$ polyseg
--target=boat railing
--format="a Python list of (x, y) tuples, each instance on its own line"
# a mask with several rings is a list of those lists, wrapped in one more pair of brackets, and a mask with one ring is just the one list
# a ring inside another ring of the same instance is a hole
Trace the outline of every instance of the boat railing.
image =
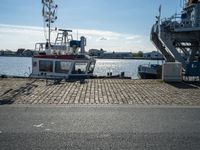
[[(49, 45), (48, 43), (36, 43), (35, 46), (35, 51), (40, 52), (46, 52), (44, 51), (49, 50)], [(64, 45), (56, 45), (53, 43), (50, 44), (51, 46), (51, 48), (50, 48), (53, 52), (56, 51), (65, 51), (63, 52), (69, 51), (69, 50), (68, 46)]]
[(170, 29), (173, 29), (171, 30), (178, 28), (183, 28), (188, 26), (185, 26), (191, 24), (188, 22), (183, 22), (181, 16), (183, 14), (176, 14), (178, 13), (175, 14), (169, 18), (163, 18), (161, 21), (161, 25), (165, 27), (170, 27)]
[(42, 51), (45, 51), (47, 46), (47, 43), (36, 43), (35, 46), (35, 51), (40, 51), (38, 52)]
[(161, 65), (157, 64), (152, 64), (148, 63), (150, 64), (143, 64), (138, 67), (141, 68), (156, 68)]
[[(200, 17), (195, 17), (198, 16), (200, 14), (199, 11), (197, 11), (200, 7), (200, 2), (199, 0), (196, 4), (194, 3), (188, 4), (187, 2), (186, 5), (188, 7), (183, 8), (183, 11), (180, 13), (176, 13), (169, 18), (165, 18), (161, 19), (161, 26), (165, 27), (170, 27), (171, 30), (184, 30), (192, 28), (192, 29), (197, 28), (198, 28), (199, 31), (200, 24), (199, 26), (200, 19), (199, 19)], [(191, 10), (192, 12), (192, 13), (190, 12)], [(197, 16), (194, 16), (195, 14)], [(193, 13), (194, 15), (192, 15)], [(196, 5), (197, 4), (199, 5)]]
[(142, 64), (139, 66), (144, 67), (150, 67), (151, 66), (150, 62), (149, 64)]

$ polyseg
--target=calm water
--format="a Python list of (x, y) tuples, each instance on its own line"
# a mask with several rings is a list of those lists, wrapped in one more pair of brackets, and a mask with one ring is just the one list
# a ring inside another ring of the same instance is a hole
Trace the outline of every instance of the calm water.
[[(112, 75), (117, 75), (121, 73), (121, 72), (125, 72), (125, 75), (134, 78), (132, 79), (136, 79), (138, 78), (137, 69), (139, 65), (144, 64), (149, 64), (149, 63), (153, 64), (158, 63), (157, 61), (145, 60), (123, 60), (119, 59), (115, 60), (107, 59), (97, 59), (97, 62), (95, 68), (94, 74), (97, 75), (101, 76), (103, 75), (107, 75), (107, 72), (111, 72), (114, 74)], [(0, 74), (2, 75), (21, 76), (27, 76), (31, 73), (32, 67), (31, 68), (32, 63), (31, 58), (19, 57), (0, 57)], [(161, 61), (158, 62), (161, 63)]]

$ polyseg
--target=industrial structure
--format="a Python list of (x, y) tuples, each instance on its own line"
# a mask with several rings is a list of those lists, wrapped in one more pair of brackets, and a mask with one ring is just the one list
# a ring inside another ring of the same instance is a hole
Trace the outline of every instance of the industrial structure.
[(169, 18), (161, 19), (161, 7), (160, 5), (159, 12), (159, 16), (158, 16), (155, 24), (153, 25), (151, 33), (151, 39), (153, 43), (157, 48), (163, 55), (167, 63), (168, 62), (180, 62), (182, 65), (183, 71), (183, 75), (186, 76), (200, 76), (200, 0), (184, 0), (182, 12), (180, 14), (176, 14)]

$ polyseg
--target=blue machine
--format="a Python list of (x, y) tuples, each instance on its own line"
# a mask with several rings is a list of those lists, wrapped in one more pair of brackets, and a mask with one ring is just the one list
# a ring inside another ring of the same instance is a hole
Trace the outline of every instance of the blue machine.
[(72, 40), (71, 42), (70, 40), (70, 47), (75, 47), (73, 46), (77, 47), (81, 47), (81, 41), (76, 40)]

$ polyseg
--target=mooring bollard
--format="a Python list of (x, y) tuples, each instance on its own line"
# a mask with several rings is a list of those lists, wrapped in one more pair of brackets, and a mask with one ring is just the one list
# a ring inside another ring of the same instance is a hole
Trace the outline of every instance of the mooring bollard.
[(121, 77), (125, 77), (125, 72), (121, 72)]

